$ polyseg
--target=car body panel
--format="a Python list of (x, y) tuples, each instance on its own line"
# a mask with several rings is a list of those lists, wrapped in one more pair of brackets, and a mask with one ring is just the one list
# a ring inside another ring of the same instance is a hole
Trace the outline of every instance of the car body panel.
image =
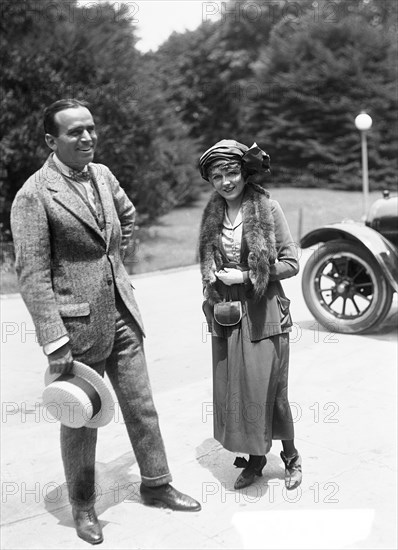
[(398, 249), (398, 196), (386, 196), (377, 200), (370, 206), (365, 223), (366, 225), (382, 235), (395, 246), (394, 247)]
[(398, 292), (398, 250), (394, 247), (392, 243), (375, 230), (361, 223), (351, 221), (347, 221), (323, 226), (309, 232), (301, 239), (300, 244), (302, 248), (308, 248), (316, 244), (334, 240), (351, 240), (359, 243), (369, 250), (381, 267), (389, 283), (395, 292)]

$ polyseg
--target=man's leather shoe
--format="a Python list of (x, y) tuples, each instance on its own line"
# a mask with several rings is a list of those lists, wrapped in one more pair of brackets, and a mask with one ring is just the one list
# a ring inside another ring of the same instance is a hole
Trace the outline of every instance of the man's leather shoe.
[(77, 533), (80, 538), (91, 544), (99, 544), (103, 542), (103, 537), (102, 530), (100, 525), (94, 508), (87, 510), (79, 510), (73, 507), (72, 508), (72, 513)]
[(262, 470), (266, 464), (267, 460), (265, 456), (259, 456), (253, 457), (251, 456), (248, 462), (244, 459), (247, 465), (243, 470), (236, 480), (234, 485), (234, 489), (239, 490), (244, 488), (253, 484), (257, 477), (262, 476)]
[(301, 484), (302, 480), (302, 464), (301, 457), (298, 453), (291, 457), (287, 457), (282, 450), (280, 455), (285, 465), (285, 486), (287, 490), (292, 490), (296, 488)]
[(168, 483), (157, 487), (151, 487), (141, 484), (140, 491), (143, 502), (148, 505), (158, 505), (169, 508), (176, 511), (190, 511), (195, 512), (201, 510), (201, 504), (189, 496), (180, 492)]

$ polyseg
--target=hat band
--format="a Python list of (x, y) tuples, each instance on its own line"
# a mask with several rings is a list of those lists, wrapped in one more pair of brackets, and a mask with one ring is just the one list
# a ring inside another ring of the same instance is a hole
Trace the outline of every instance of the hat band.
[(68, 374), (64, 374), (57, 378), (56, 381), (65, 381), (69, 383), (74, 385), (84, 391), (88, 397), (91, 403), (93, 410), (92, 418), (101, 411), (101, 400), (100, 396), (94, 387), (88, 382), (80, 377), (73, 375)]

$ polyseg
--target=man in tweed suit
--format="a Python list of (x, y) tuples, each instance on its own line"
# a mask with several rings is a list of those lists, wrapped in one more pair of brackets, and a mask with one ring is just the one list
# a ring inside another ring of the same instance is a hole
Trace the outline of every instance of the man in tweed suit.
[[(52, 152), (42, 167), (27, 180), (16, 196), (12, 206), (11, 221), (16, 257), (16, 266), (22, 296), (33, 319), (39, 342), (48, 358), (51, 373), (67, 374), (72, 371), (74, 359), (84, 362), (103, 376), (106, 371), (116, 392), (141, 474), (141, 495), (145, 503), (165, 505), (174, 510), (200, 511), (200, 503), (172, 487), (164, 446), (152, 397), (143, 347), (144, 328), (131, 283), (122, 262), (134, 225), (135, 209), (115, 177), (106, 166), (92, 162), (97, 140), (93, 117), (85, 104), (73, 99), (64, 99), (51, 104), (44, 112), (45, 140)], [(103, 536), (95, 511), (94, 470), (97, 430), (85, 427), (74, 429), (61, 424), (61, 451), (76, 530), (80, 537), (93, 544), (102, 542)]]

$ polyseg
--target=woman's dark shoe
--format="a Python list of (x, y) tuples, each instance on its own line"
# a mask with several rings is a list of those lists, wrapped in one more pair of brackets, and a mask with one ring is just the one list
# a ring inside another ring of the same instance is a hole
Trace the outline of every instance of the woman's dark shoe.
[(285, 483), (286, 489), (291, 490), (295, 489), (301, 484), (302, 480), (302, 464), (301, 457), (298, 453), (291, 457), (286, 457), (283, 451), (280, 454), (280, 455), (285, 465)]
[(244, 459), (236, 459), (234, 465), (239, 465), (244, 460), (247, 465), (243, 470), (236, 480), (234, 485), (234, 489), (239, 490), (244, 488), (253, 484), (257, 477), (262, 477), (262, 470), (266, 464), (267, 460), (265, 456), (258, 456), (250, 455), (250, 458), (248, 462)]
[(178, 511), (191, 511), (195, 512), (201, 510), (201, 504), (191, 497), (178, 491), (170, 483), (155, 487), (151, 487), (141, 484), (140, 491), (143, 502), (148, 505), (160, 505)]
[(78, 510), (72, 506), (72, 513), (77, 534), (83, 540), (91, 544), (99, 544), (103, 542), (103, 537), (102, 530), (97, 517), (94, 507), (88, 510)]

